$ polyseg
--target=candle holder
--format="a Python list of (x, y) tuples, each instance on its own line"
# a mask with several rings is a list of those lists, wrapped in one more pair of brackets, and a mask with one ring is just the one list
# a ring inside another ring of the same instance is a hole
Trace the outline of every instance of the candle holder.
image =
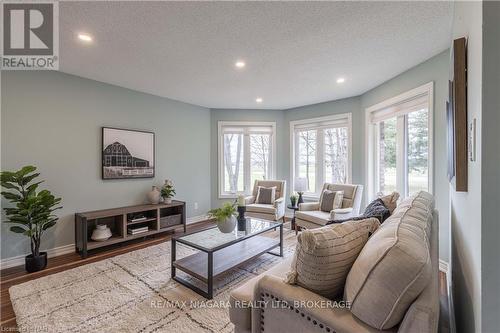
[(245, 219), (246, 206), (238, 206), (237, 209), (239, 214), (237, 219), (238, 223), (238, 231), (245, 231), (246, 229), (246, 217)]

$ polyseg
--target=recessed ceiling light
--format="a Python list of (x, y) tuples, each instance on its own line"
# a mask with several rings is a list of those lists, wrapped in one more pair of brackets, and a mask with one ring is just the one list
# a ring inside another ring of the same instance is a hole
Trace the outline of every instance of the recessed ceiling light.
[(262, 103), (263, 101), (264, 100), (260, 97), (257, 97), (256, 100), (257, 103)]
[(336, 82), (340, 84), (340, 83), (344, 83), (345, 82), (345, 78), (341, 77), (339, 78), (338, 78)]
[(245, 62), (240, 60), (241, 61), (237, 61), (235, 64), (236, 67), (239, 68), (244, 68), (246, 66)]
[(92, 36), (88, 35), (89, 34), (80, 33), (79, 35), (78, 33), (78, 38), (82, 41), (87, 42), (91, 42), (93, 40)]

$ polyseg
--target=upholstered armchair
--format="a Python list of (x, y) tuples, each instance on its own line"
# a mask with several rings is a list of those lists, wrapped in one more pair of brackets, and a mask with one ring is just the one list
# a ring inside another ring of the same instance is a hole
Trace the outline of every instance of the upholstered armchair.
[(327, 190), (344, 192), (341, 208), (334, 209), (329, 212), (322, 211), (320, 208), (320, 202), (313, 202), (303, 203), (299, 205), (299, 210), (295, 214), (297, 230), (301, 228), (310, 229), (324, 226), (329, 220), (346, 219), (357, 216), (358, 217), (362, 199), (363, 185), (335, 184), (325, 183), (321, 192), (321, 196), (323, 195), (323, 191)]
[[(270, 220), (277, 221), (281, 219), (284, 221), (285, 213), (285, 204), (286, 182), (279, 180), (256, 180), (254, 184), (252, 195), (245, 198), (246, 208), (246, 215), (248, 216)], [(274, 202), (271, 204), (262, 204), (256, 203), (256, 199), (259, 186), (268, 188), (271, 187), (276, 187), (275, 198)]]

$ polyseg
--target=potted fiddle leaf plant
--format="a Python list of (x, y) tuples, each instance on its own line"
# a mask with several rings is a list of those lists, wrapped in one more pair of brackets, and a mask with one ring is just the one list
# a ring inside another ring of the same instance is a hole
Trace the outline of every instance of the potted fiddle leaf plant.
[(212, 209), (208, 213), (208, 217), (216, 219), (219, 230), (224, 233), (229, 233), (233, 231), (236, 225), (237, 220), (236, 219), (236, 203), (225, 202), (221, 208)]
[(8, 191), (2, 191), (1, 195), (13, 205), (4, 208), (7, 219), (3, 222), (13, 225), (9, 229), (15, 233), (22, 234), (30, 238), (31, 254), (25, 257), (25, 267), (28, 272), (34, 272), (42, 270), (47, 266), (47, 253), (40, 251), (41, 240), (45, 232), (50, 228), (56, 225), (58, 218), (54, 213), (57, 210), (62, 208), (60, 205), (61, 198), (56, 198), (50, 191), (46, 190), (38, 191), (38, 186), (44, 181), (35, 181), (40, 174), (35, 172), (37, 167), (31, 166), (25, 166), (16, 172), (4, 171), (0, 173), (0, 185)]

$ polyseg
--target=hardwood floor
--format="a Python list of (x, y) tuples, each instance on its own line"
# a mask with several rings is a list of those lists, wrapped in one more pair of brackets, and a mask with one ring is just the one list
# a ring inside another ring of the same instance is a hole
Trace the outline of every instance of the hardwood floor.
[[(143, 241), (139, 240), (131, 241), (125, 244), (120, 244), (112, 246), (105, 250), (91, 252), (88, 258), (82, 259), (79, 254), (73, 253), (60, 256), (49, 259), (48, 267), (44, 271), (33, 273), (27, 273), (22, 266), (5, 269), (0, 271), (0, 288), (1, 292), (0, 303), (0, 331), (17, 331), (17, 326), (13, 309), (10, 300), (8, 290), (11, 286), (80, 266), (109, 258), (132, 251), (162, 243), (170, 240), (172, 236), (181, 234), (183, 232), (179, 231), (174, 234), (162, 234), (148, 237), (148, 239)], [(446, 276), (443, 272), (439, 272), (439, 287), (441, 310), (439, 326), (439, 332), (450, 332), (449, 314)], [(213, 224), (213, 222), (207, 221), (192, 224), (187, 226), (188, 232), (204, 229)]]
[[(0, 271), (0, 289), (1, 293), (0, 300), (0, 331), (13, 331), (17, 329), (14, 312), (11, 304), (8, 290), (11, 286), (80, 266), (109, 258), (132, 251), (169, 241), (173, 235), (177, 235), (182, 234), (182, 227), (176, 233), (162, 234), (151, 236), (144, 240), (135, 240), (122, 244), (117, 244), (106, 249), (97, 250), (94, 252), (89, 252), (89, 257), (82, 259), (78, 253), (72, 253), (52, 258), (50, 258), (46, 269), (42, 271), (34, 273), (26, 273), (24, 266), (20, 266), (6, 269)], [(190, 232), (207, 228), (214, 223), (210, 221), (203, 221), (186, 226), (188, 232)]]

